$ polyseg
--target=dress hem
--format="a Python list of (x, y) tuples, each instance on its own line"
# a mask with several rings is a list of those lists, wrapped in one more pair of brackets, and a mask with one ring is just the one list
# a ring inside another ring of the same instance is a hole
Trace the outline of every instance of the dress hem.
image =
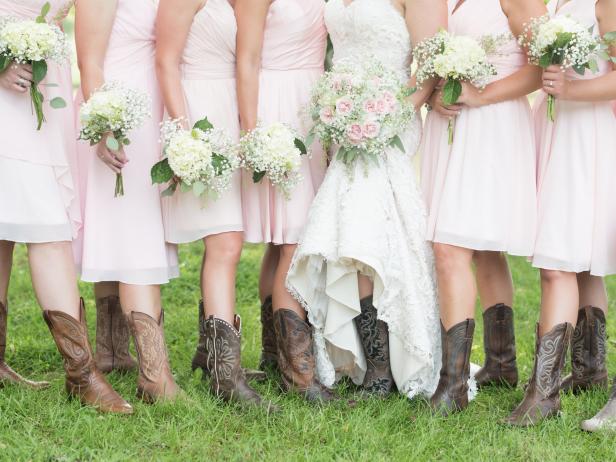
[(171, 279), (178, 278), (180, 274), (178, 265), (173, 267), (149, 269), (131, 270), (98, 270), (82, 268), (81, 275), (82, 282), (88, 282), (92, 283), (116, 281), (124, 284), (135, 285), (156, 285), (169, 283)]
[(434, 243), (450, 245), (477, 251), (483, 251), (504, 252), (513, 256), (530, 257), (534, 254), (531, 249), (514, 248), (511, 246), (500, 242), (469, 238), (464, 236), (456, 235), (450, 233), (436, 232), (433, 237), (427, 239), (428, 241)]
[(72, 242), (72, 229), (69, 223), (58, 225), (22, 224), (0, 223), (0, 240), (27, 244), (31, 243), (36, 244), (41, 243), (68, 242)]
[(228, 225), (192, 231), (169, 233), (166, 237), (166, 242), (170, 244), (186, 244), (198, 241), (213, 235), (231, 232), (244, 232), (242, 224), (235, 224), (233, 225)]

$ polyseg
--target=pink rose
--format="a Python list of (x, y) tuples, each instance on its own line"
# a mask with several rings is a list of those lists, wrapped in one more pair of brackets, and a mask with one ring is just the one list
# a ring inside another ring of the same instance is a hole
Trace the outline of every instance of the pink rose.
[(336, 110), (339, 114), (344, 116), (350, 114), (353, 109), (353, 102), (347, 97), (341, 97), (336, 103)]
[(331, 88), (337, 92), (343, 89), (343, 82), (342, 78), (338, 77), (336, 77), (332, 80), (331, 84)]
[(377, 112), (378, 110), (377, 105), (377, 101), (371, 99), (364, 102), (364, 110), (369, 113), (373, 114)]
[(384, 91), (382, 95), (382, 99), (384, 99), (388, 104), (392, 105), (396, 103), (396, 98), (392, 93), (388, 91)]
[(376, 113), (383, 115), (389, 114), (391, 111), (391, 105), (384, 99), (380, 99), (375, 102), (376, 108)]
[(332, 108), (328, 107), (325, 107), (320, 110), (319, 115), (320, 119), (323, 123), (328, 124), (328, 125), (332, 123), (334, 119), (334, 112)]
[(375, 138), (379, 135), (380, 131), (380, 125), (378, 122), (374, 121), (368, 121), (363, 125), (362, 130), (365, 137), (371, 139)]
[(350, 141), (354, 144), (358, 144), (362, 141), (363, 137), (363, 133), (362, 126), (359, 124), (351, 124), (347, 129), (347, 135)]

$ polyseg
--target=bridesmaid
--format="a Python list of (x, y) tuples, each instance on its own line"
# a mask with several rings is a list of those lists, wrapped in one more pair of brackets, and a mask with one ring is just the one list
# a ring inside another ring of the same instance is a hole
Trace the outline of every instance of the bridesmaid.
[[(558, 66), (552, 66), (543, 73), (543, 94), (536, 102), (535, 113), (539, 165), (538, 180), (538, 223), (533, 265), (541, 270), (542, 298), (534, 373), (522, 402), (509, 418), (510, 424), (526, 426), (535, 424), (544, 418), (556, 415), (560, 408), (558, 385), (569, 338), (572, 334), (572, 373), (562, 385), (576, 392), (594, 387), (607, 388), (608, 380), (606, 365), (606, 330), (607, 298), (602, 276), (616, 273), (616, 217), (612, 201), (616, 193), (613, 178), (616, 167), (616, 138), (616, 123), (610, 101), (616, 97), (616, 66), (600, 60), (598, 73), (587, 72), (582, 77), (572, 70), (563, 73)], [(548, 5), (551, 15), (570, 16), (601, 35), (616, 30), (616, 0), (552, 0)], [(616, 425), (616, 386), (607, 406), (593, 418), (582, 423), (582, 428), (589, 431), (612, 428)], [(557, 98), (555, 123), (549, 122), (546, 116), (547, 93)], [(616, 56), (616, 47), (612, 47), (612, 54)]]
[[(323, 72), (327, 35), (324, 24), (324, 2), (320, 0), (236, 0), (235, 11), (238, 25), (237, 42), (237, 85), (241, 129), (252, 130), (260, 119), (263, 123), (284, 122), (302, 131), (299, 113), (309, 100), (311, 88)], [(267, 182), (253, 184), (250, 174), (243, 177), (242, 192), (245, 238), (249, 242), (270, 244), (262, 276), (261, 295), (268, 295), (264, 289), (268, 280), (272, 285), (274, 335), (269, 336), (270, 341), (277, 340), (273, 350), (268, 351), (270, 359), (276, 357), (286, 389), (296, 389), (309, 400), (329, 400), (334, 396), (315, 379), (311, 329), (306, 320), (306, 313), (286, 289), (285, 280), (299, 237), (306, 221), (309, 207), (324, 176), (325, 162), (322, 151), (315, 151), (311, 159), (304, 159), (302, 166), (303, 182), (298, 185), (288, 201)], [(275, 365), (276, 359), (268, 364)]]
[[(245, 373), (241, 367), (241, 320), (235, 313), (235, 294), (236, 273), (243, 245), (243, 225), (241, 195), (241, 174), (238, 170), (227, 193), (217, 200), (205, 203), (191, 193), (178, 192), (164, 201), (164, 217), (167, 241), (176, 244), (203, 240), (207, 250), (204, 256), (201, 279), (201, 287), (204, 303), (199, 307), (200, 321), (200, 341), (193, 363), (193, 368), (201, 367), (205, 373), (211, 373), (211, 388), (213, 393), (229, 401), (242, 401), (269, 407), (271, 403), (263, 400), (247, 383)], [(157, 23), (157, 68), (167, 112), (172, 119), (182, 119), (187, 129), (196, 122), (206, 116), (216, 127), (226, 129), (235, 140), (239, 139), (239, 121), (235, 84), (235, 47), (236, 25), (232, 0), (189, 0), (178, 6), (175, 0), (161, 0)], [(220, 349), (227, 345), (231, 346), (230, 356)], [(224, 376), (230, 366), (230, 375)]]
[[(131, 414), (133, 408), (114, 391), (96, 367), (89, 342), (83, 302), (80, 299), (71, 243), (80, 226), (80, 215), (74, 178), (76, 136), (73, 125), (73, 112), (71, 108), (55, 110), (45, 104), (47, 122), (37, 132), (28, 93), (32, 78), (31, 66), (14, 64), (0, 74), (0, 101), (3, 107), (0, 133), (3, 141), (0, 159), (0, 270), (2, 277), (0, 289), (0, 381), (22, 383), (38, 388), (47, 384), (24, 380), (5, 364), (4, 357), (6, 342), (8, 277), (10, 270), (13, 242), (21, 242), (27, 245), (33, 287), (45, 319), (64, 361), (66, 376), (66, 389), (71, 396), (104, 412)], [(69, 101), (72, 93), (72, 82), (69, 64), (60, 66), (50, 62), (46, 81), (58, 86), (41, 86), (46, 101), (59, 96)], [(24, 20), (37, 18), (46, 0), (0, 0), (0, 17), (9, 16)], [(74, 2), (52, 0), (48, 18), (60, 26)]]
[[(441, 90), (435, 91), (431, 101), (433, 109), (426, 122), (423, 144), (422, 186), (429, 210), (428, 239), (434, 243), (441, 315), (444, 359), (439, 385), (432, 399), (432, 405), (447, 414), (466, 407), (466, 386), (469, 373), (469, 360), (475, 324), (474, 317), (476, 291), (472, 263), (476, 260), (478, 285), (484, 310), (486, 363), (477, 376), (480, 386), (494, 383), (515, 386), (518, 379), (515, 350), (512, 307), (513, 290), (510, 272), (504, 254), (531, 256), (533, 251), (536, 202), (534, 140), (531, 112), (526, 96), (540, 87), (540, 69), (527, 63), (527, 57), (516, 41), (528, 19), (546, 14), (543, 0), (449, 0), (449, 29), (453, 34), (491, 39), (496, 48), (489, 56), (498, 73), (483, 91), (465, 83), (458, 105), (443, 108)], [(448, 144), (447, 127), (449, 117), (457, 117), (454, 145)]]
[[(165, 243), (159, 189), (151, 184), (149, 170), (159, 157), (159, 124), (162, 119), (163, 108), (155, 73), (155, 44), (154, 29), (157, 7), (156, 0), (113, 0), (102, 3), (96, 0), (79, 0), (76, 9), (76, 45), (82, 80), (81, 95), (86, 98), (107, 81), (120, 81), (127, 85), (147, 92), (152, 98), (152, 117), (139, 129), (130, 134), (131, 144), (125, 151), (111, 152), (103, 140), (93, 149), (83, 143), (79, 144), (85, 205), (82, 268), (82, 280), (95, 283), (99, 309), (113, 309), (109, 316), (121, 319), (124, 312), (135, 341), (139, 362), (138, 396), (147, 401), (174, 399), (180, 391), (171, 373), (164, 338), (160, 286), (178, 275), (176, 250)], [(120, 368), (131, 368), (128, 353), (128, 332), (121, 335), (120, 351), (117, 342), (110, 343)], [(112, 197), (115, 174), (122, 171), (127, 195), (119, 198)], [(111, 332), (120, 333), (121, 326)]]

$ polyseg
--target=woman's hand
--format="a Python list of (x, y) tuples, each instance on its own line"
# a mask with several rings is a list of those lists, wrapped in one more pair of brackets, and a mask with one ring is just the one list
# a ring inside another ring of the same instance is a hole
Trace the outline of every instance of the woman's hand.
[(32, 66), (25, 64), (11, 64), (4, 72), (0, 73), (0, 86), (8, 90), (15, 91), (19, 93), (24, 93), (28, 91), (32, 84), (33, 75), (32, 74)]
[(444, 105), (443, 100), (443, 96), (442, 89), (439, 85), (434, 91), (429, 99), (429, 103), (433, 110), (439, 114), (447, 118), (456, 117), (459, 115), (463, 105), (456, 104), (449, 106)]
[(559, 65), (552, 65), (544, 70), (542, 78), (543, 86), (543, 90), (550, 95), (560, 99), (567, 99), (569, 85), (569, 81)]
[(112, 135), (106, 134), (102, 139), (97, 146), (96, 152), (100, 160), (108, 166), (111, 170), (117, 174), (119, 174), (124, 167), (129, 161), (126, 156), (122, 146), (118, 151), (111, 151), (107, 146), (107, 138)]
[(467, 82), (462, 82), (462, 92), (458, 100), (458, 104), (464, 105), (473, 108), (481, 107), (487, 104), (481, 91), (473, 85)]

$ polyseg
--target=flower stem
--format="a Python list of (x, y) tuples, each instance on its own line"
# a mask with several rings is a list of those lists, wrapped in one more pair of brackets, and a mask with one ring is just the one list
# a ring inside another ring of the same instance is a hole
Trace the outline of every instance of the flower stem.
[(455, 122), (455, 118), (453, 117), (449, 119), (448, 128), (448, 141), (449, 145), (452, 145), (454, 140)]
[(116, 174), (115, 197), (120, 197), (124, 196), (124, 189), (123, 178), (122, 173), (117, 173), (119, 174)]
[(551, 122), (555, 122), (555, 97), (552, 95), (548, 95), (547, 106), (548, 117)]

